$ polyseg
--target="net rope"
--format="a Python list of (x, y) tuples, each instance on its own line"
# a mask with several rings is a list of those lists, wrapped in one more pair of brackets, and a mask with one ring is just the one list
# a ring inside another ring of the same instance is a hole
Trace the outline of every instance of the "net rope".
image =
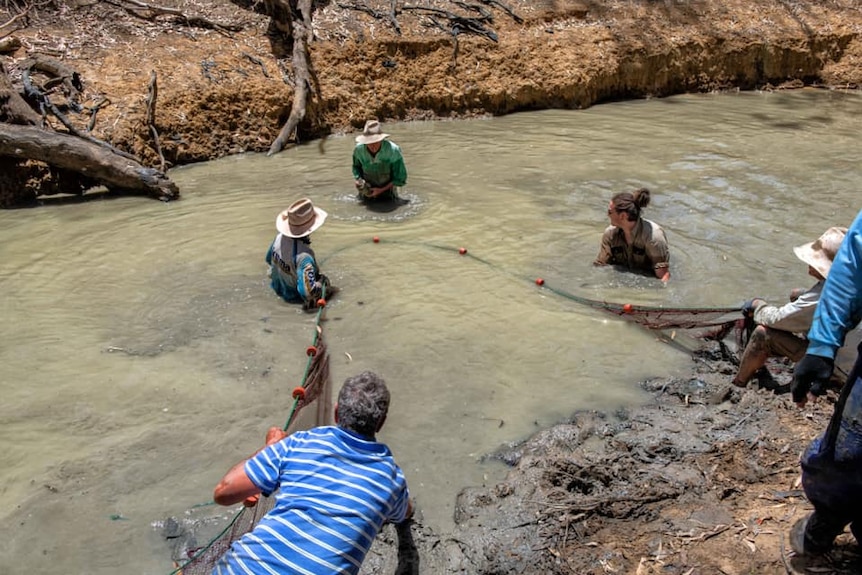
[[(674, 307), (639, 305), (612, 302), (584, 297), (550, 285), (539, 278), (527, 276), (507, 270), (490, 261), (475, 255), (465, 249), (436, 244), (395, 240), (386, 240), (387, 243), (424, 246), (430, 248), (459, 254), (515, 278), (528, 281), (535, 284), (541, 289), (590, 308), (613, 314), (650, 330), (689, 329), (708, 330), (696, 336), (703, 339), (720, 339), (727, 335), (732, 329), (741, 327), (740, 316), (740, 306), (726, 307)], [(382, 243), (385, 241), (377, 238), (376, 243)]]
[[(374, 242), (417, 246), (455, 253), (515, 278), (529, 281), (541, 289), (584, 306), (612, 314), (649, 330), (663, 332), (670, 330), (702, 330), (692, 336), (697, 339), (722, 341), (731, 331), (735, 332), (738, 349), (743, 349), (751, 328), (740, 317), (740, 307), (669, 307), (625, 304), (583, 297), (549, 285), (541, 279), (511, 272), (462, 248), (423, 242), (392, 240), (383, 241), (375, 237)], [(252, 529), (274, 504), (274, 497), (261, 497), (255, 507), (242, 507), (225, 528), (207, 544), (194, 550), (188, 561), (176, 567), (169, 575), (209, 575), (214, 566), (234, 541)], [(324, 391), (328, 392), (330, 376), (329, 355), (320, 323), (325, 309), (324, 305), (318, 308), (311, 345), (306, 349), (307, 359), (301, 385), (293, 390), (293, 403), (282, 430), (290, 430), (300, 411), (317, 400)], [(318, 421), (325, 419), (329, 401), (320, 401), (318, 405)], [(687, 352), (692, 350), (675, 343), (675, 333), (659, 339)], [(329, 254), (328, 259), (360, 244), (354, 244), (335, 250)]]
[[(300, 385), (295, 388), (292, 393), (293, 402), (282, 430), (297, 431), (293, 427), (301, 410), (321, 398), (321, 394), (327, 394), (317, 405), (317, 422), (324, 421), (327, 416), (329, 402), (326, 397), (330, 388), (330, 376), (329, 355), (321, 325), (322, 316), (325, 310), (326, 287), (321, 296), (325, 305), (319, 305), (314, 322), (314, 333), (311, 344), (306, 350), (307, 359)], [(275, 496), (265, 497), (261, 496), (255, 506), (241, 508), (224, 529), (203, 546), (190, 551), (189, 559), (181, 564), (176, 564), (170, 575), (209, 575), (218, 561), (234, 541), (253, 529), (258, 522), (274, 505)]]

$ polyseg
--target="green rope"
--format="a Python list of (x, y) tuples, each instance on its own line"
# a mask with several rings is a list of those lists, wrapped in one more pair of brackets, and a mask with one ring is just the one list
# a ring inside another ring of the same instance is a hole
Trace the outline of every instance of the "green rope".
[[(190, 559), (169, 573), (168, 575), (178, 575), (187, 566), (192, 563), (214, 545), (221, 537), (225, 535), (249, 508), (243, 506), (223, 530), (214, 537), (203, 547), (198, 549)], [(314, 335), (312, 339), (312, 345), (316, 348), (320, 338), (321, 331), (319, 328), (323, 311), (326, 307), (318, 307), (314, 327)], [(304, 390), (308, 384), (308, 377), (315, 354), (308, 354), (305, 368), (301, 381), (301, 386)], [(301, 400), (300, 398), (295, 398), (289, 413), (288, 417), (282, 429), (286, 432), (298, 410), (298, 406)], [(194, 507), (199, 507), (216, 504), (213, 500), (209, 502), (195, 505)], [(321, 298), (325, 300), (326, 292), (326, 286), (324, 286), (322, 291)]]
[[(660, 312), (669, 310), (658, 306), (634, 306), (630, 304), (621, 304), (582, 297), (542, 282), (538, 287), (564, 298), (589, 307), (622, 315), (634, 312)], [(512, 272), (471, 253), (467, 249), (424, 242), (375, 239), (375, 243), (385, 243), (416, 246), (456, 253), (485, 265), (497, 271), (518, 279), (522, 279), (537, 284), (536, 278)], [(248, 509), (243, 507), (226, 527), (204, 547), (198, 550), (191, 559), (173, 571), (168, 575), (178, 575), (186, 565), (191, 563), (221, 538)], [(695, 314), (702, 313), (730, 313), (739, 311), (739, 307), (701, 307), (697, 308), (673, 308), (673, 311)], [(312, 346), (317, 347), (321, 333), (319, 326), (325, 307), (319, 307), (317, 312)], [(305, 389), (308, 384), (307, 380), (315, 356), (309, 353), (300, 386)], [(295, 398), (287, 418), (283, 430), (287, 430), (296, 414), (301, 398)], [(326, 258), (320, 260), (321, 264), (336, 255), (364, 244), (364, 242), (341, 247), (331, 252)], [(321, 297), (325, 299), (326, 289), (325, 285)]]
[(167, 575), (176, 575), (182, 571), (187, 566), (193, 562), (215, 544), (224, 534), (228, 532), (248, 508), (243, 507), (219, 534), (214, 537), (203, 547), (198, 549), (190, 559), (173, 570)]
[[(325, 307), (318, 307), (315, 323), (314, 335), (312, 339), (312, 347), (317, 348), (321, 332), (319, 327), (323, 311), (325, 310)], [(316, 352), (313, 354), (308, 354), (306, 363), (300, 386), (304, 389), (308, 386), (308, 377)], [(294, 398), (294, 401), (282, 430), (286, 432), (297, 412), (301, 398)], [(326, 286), (324, 285), (321, 296), (325, 301), (326, 291)]]

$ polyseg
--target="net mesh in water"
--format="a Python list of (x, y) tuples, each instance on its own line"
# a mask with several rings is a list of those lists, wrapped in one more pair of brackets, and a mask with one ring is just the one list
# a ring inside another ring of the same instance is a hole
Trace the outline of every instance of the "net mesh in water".
[[(292, 394), (294, 402), (283, 429), (292, 432), (305, 427), (311, 427), (328, 424), (331, 401), (331, 389), (329, 359), (329, 353), (319, 324), (322, 307), (318, 314), (313, 344), (306, 349), (308, 358), (302, 384), (294, 389)], [(187, 561), (175, 563), (175, 568), (170, 575), (209, 575), (218, 561), (234, 541), (253, 529), (259, 521), (274, 505), (275, 497), (261, 497), (254, 507), (242, 507), (225, 528), (205, 545), (188, 551), (189, 557)], [(310, 405), (317, 409), (304, 410), (304, 421), (312, 421), (307, 426), (300, 425), (298, 416), (302, 410)]]

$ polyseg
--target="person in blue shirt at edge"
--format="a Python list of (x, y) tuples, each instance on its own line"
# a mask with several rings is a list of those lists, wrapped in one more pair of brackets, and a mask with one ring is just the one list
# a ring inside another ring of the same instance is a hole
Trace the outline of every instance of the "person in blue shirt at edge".
[(390, 134), (383, 133), (381, 123), (376, 120), (368, 120), (365, 124), (362, 134), (355, 138), (356, 144), (352, 157), (352, 173), (360, 201), (365, 203), (383, 200), (399, 200), (397, 189), (407, 183), (407, 171), (400, 147), (388, 139)]
[(270, 247), (265, 258), (270, 267), (269, 272), (272, 288), (281, 298), (290, 303), (302, 303), (305, 310), (315, 310), (324, 291), (327, 298), (333, 295), (337, 290), (325, 275), (319, 272), (314, 253), (310, 246), (310, 234), (323, 224), (328, 214), (323, 209), (315, 207), (309, 198), (303, 198), (294, 202), (277, 216), (276, 227), (279, 233)]
[(250, 458), (233, 466), (214, 489), (214, 501), (222, 506), (241, 502), (252, 507), (259, 496), (275, 494), (275, 505), (252, 530), (234, 542), (214, 567), (213, 575), (292, 573), (337, 574), (355, 575), (384, 522), (402, 524), (412, 516), (413, 508), (405, 478), (388, 447), (376, 440), (376, 434), (385, 423), (391, 396), (383, 379), (374, 373), (366, 371), (345, 381), (339, 393), (334, 411), (336, 426), (323, 426), (288, 434), (276, 427), (270, 428), (266, 437), (266, 446)]
[[(802, 483), (806, 496), (815, 510), (792, 527), (790, 539), (792, 548), (799, 555), (818, 555), (828, 552), (848, 524), (857, 542), (862, 542), (862, 378), (862, 344), (859, 345), (854, 365), (842, 388), (826, 430), (811, 442), (801, 457)], [(836, 354), (843, 344), (848, 331), (854, 328), (862, 317), (862, 210), (849, 229), (836, 255), (823, 288), (808, 337), (807, 353), (796, 366), (791, 390), (793, 399), (800, 408), (825, 393), (833, 372)]]

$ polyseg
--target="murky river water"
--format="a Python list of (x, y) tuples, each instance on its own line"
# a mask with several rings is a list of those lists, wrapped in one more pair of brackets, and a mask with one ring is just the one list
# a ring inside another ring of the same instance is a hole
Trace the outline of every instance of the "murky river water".
[[(637, 380), (685, 371), (689, 357), (636, 327), (535, 286), (534, 277), (580, 297), (665, 306), (736, 306), (753, 295), (783, 302), (791, 288), (813, 284), (791, 247), (814, 239), (830, 225), (849, 225), (860, 203), (862, 94), (803, 91), (692, 96), (604, 105), (581, 111), (548, 111), (484, 120), (386, 126), (405, 154), (410, 175), (404, 194), (412, 203), (392, 213), (374, 213), (354, 203), (349, 166), (353, 138), (334, 138), (267, 157), (251, 154), (173, 171), (184, 198), (168, 205), (137, 197), (0, 213), (0, 573), (169, 573), (170, 549), (155, 524), (211, 500), (212, 487), (231, 465), (261, 446), (266, 428), (284, 424), (313, 333), (314, 317), (282, 302), (268, 288), (263, 257), (274, 235), (274, 216), (294, 199), (307, 194), (332, 215), (312, 240), (325, 271), (342, 290), (325, 314), (335, 387), (347, 376), (369, 368), (385, 376), (393, 393), (392, 413), (380, 437), (395, 450), (425, 521), (443, 530), (450, 526), (455, 495), (464, 485), (492, 484), (505, 474), (503, 465), (480, 462), (481, 456), (585, 409), (610, 409), (643, 401)], [(654, 192), (645, 216), (664, 225), (671, 245), (673, 279), (667, 287), (648, 278), (592, 267), (611, 194), (641, 186)], [(480, 259), (458, 256), (461, 245)]]

